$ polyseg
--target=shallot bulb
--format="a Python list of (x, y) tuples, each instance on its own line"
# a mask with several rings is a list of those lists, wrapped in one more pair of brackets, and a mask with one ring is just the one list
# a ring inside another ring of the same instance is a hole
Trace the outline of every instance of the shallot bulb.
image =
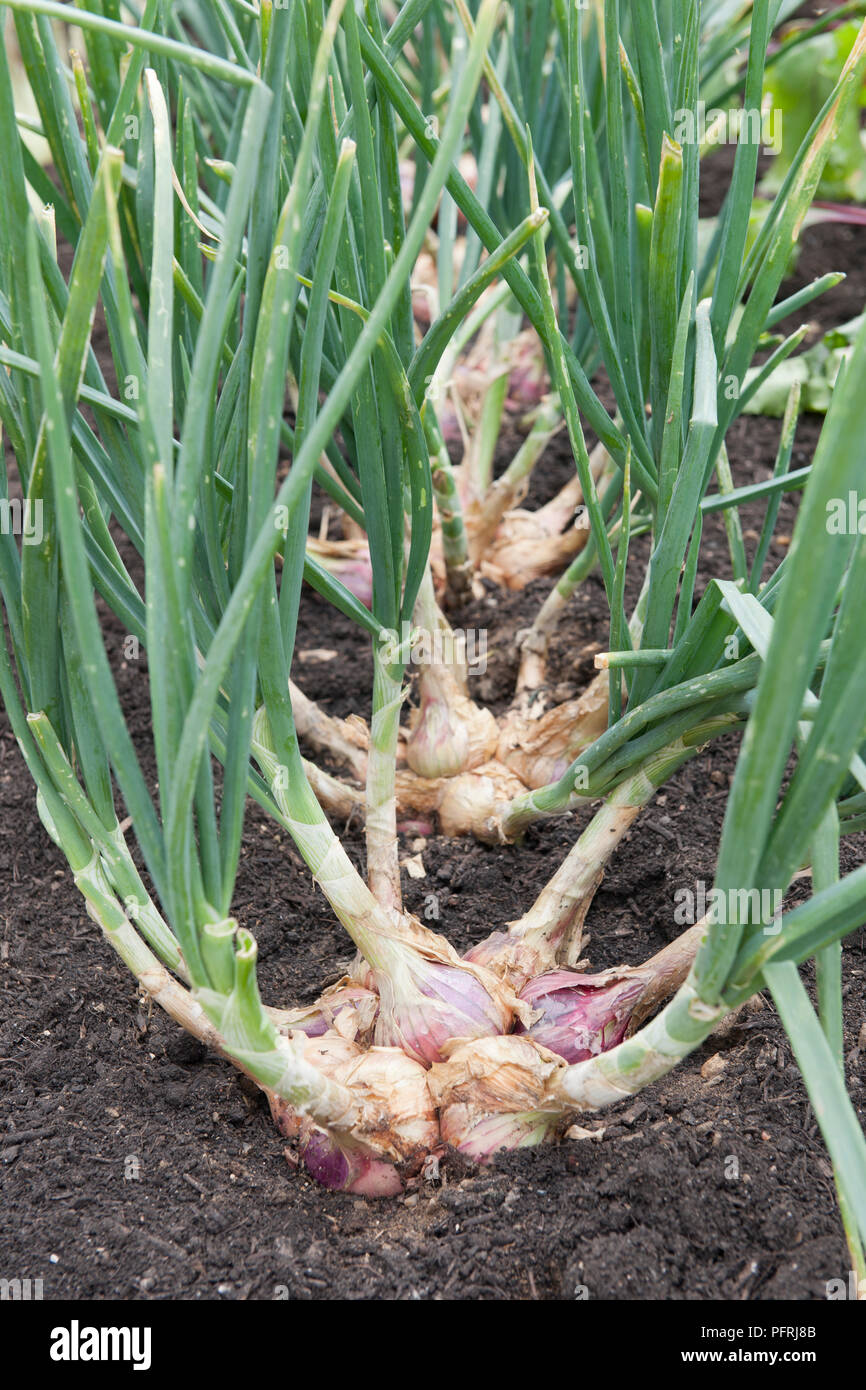
[(333, 1032), (306, 1041), (305, 1058), (331, 1079), (346, 1087), (353, 1097), (353, 1107), (328, 1129), (274, 1096), (269, 1096), (272, 1113), (281, 1133), (295, 1143), (303, 1165), (313, 1179), (326, 1188), (371, 1197), (390, 1197), (402, 1191), (404, 1175), (416, 1173), (439, 1144), (438, 1123), (424, 1068), (398, 1050), (374, 1047), (365, 1051)]
[(526, 1036), (511, 1036), (483, 1039), (473, 1044), (461, 1044), (449, 1049), (446, 1060), (433, 1067), (429, 1075), (429, 1088), (440, 1109), (441, 1139), (475, 1161), (486, 1162), (500, 1149), (530, 1147), (542, 1143), (563, 1121), (562, 1107), (552, 1094), (551, 1083), (564, 1069), (564, 1063)]
[(457, 1039), (471, 1039), (507, 1033), (511, 1030), (517, 1001), (497, 978), (481, 968), (425, 958), (420, 952), (410, 947), (403, 952), (399, 967), (376, 977), (381, 1002), (374, 1035), (377, 1044), (399, 1048), (428, 1067), (440, 1059), (445, 1048)]
[(489, 711), (481, 709), (464, 694), (452, 669), (444, 664), (425, 666), (420, 679), (421, 705), (414, 718), (412, 730), (406, 745), (406, 758), (410, 769), (419, 776), (429, 779), (452, 777), (483, 763), (491, 756), (499, 741), (498, 724)]
[(328, 990), (313, 1004), (306, 1008), (290, 1011), (284, 1018), (285, 1026), (294, 1031), (302, 1032), (311, 1038), (320, 1037), (333, 1029), (341, 1036), (353, 1041), (370, 1033), (379, 1004), (378, 996), (368, 988), (349, 980), (343, 980)]
[(570, 1063), (583, 1061), (611, 1049), (625, 1038), (635, 1005), (646, 990), (647, 983), (645, 975), (626, 975), (614, 980), (562, 970), (545, 973), (530, 981), (521, 992), (520, 998), (541, 1014), (527, 1029), (518, 1023), (518, 1030)]
[(452, 712), (445, 700), (433, 697), (423, 697), (418, 720), (407, 744), (406, 752), (408, 765), (417, 775), (429, 779), (454, 776), (464, 769), (469, 751), (469, 733), (464, 723), (452, 716)]

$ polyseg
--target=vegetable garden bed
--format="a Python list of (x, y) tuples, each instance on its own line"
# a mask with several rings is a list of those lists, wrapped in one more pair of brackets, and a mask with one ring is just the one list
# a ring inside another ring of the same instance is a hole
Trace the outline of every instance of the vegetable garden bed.
[[(4, 1134), (0, 1243), (11, 1265), (48, 1278), (53, 1297), (271, 1298), (282, 1285), (293, 1299), (554, 1298), (693, 1299), (818, 1299), (849, 1264), (826, 1153), (782, 1028), (771, 1006), (747, 1010), (656, 1088), (588, 1122), (603, 1138), (502, 1156), (482, 1172), (457, 1163), (439, 1184), (419, 1183), (397, 1204), (325, 1193), (300, 1171), (287, 1176), (280, 1142), (260, 1095), (155, 1010), (143, 1009), (123, 968), (61, 892), (63, 859), (42, 835), (18, 753), (4, 721), (0, 750), (0, 825), (4, 916), (0, 1074), (14, 1130), (40, 1132), (20, 1145)], [(736, 759), (736, 742), (729, 738), (677, 774), (624, 845), (596, 897), (589, 920), (591, 965), (640, 964), (672, 938), (675, 886), (712, 880), (725, 802)], [(298, 859), (264, 814), (250, 810), (236, 898), (258, 938), (267, 993), (310, 1003), (347, 962), (346, 940), (301, 872)], [(420, 913), (431, 890), (441, 899), (440, 929), (463, 951), (534, 896), (574, 840), (571, 823), (555, 821), (531, 831), (521, 851), (431, 836), (422, 852), (426, 878), (403, 878), (410, 908)], [(299, 648), (336, 652), (330, 660), (303, 663), (306, 690), (331, 714), (346, 715), (369, 699), (369, 649), (354, 625), (310, 594), (301, 609)], [(825, 327), (853, 316), (866, 296), (866, 232), (845, 226), (808, 231), (792, 293), (828, 263), (849, 276), (819, 307), (814, 322)], [(508, 698), (514, 679), (513, 635), (537, 609), (544, 580), (521, 592), (491, 594), (487, 698)], [(851, 983), (844, 1011), (852, 1093), (861, 1117), (866, 1109), (866, 938), (862, 931), (846, 944)], [(572, 630), (553, 647), (550, 669), (557, 680), (581, 685), (591, 673), (591, 654), (575, 669), (574, 652), (605, 641), (599, 581), (592, 579)], [(739, 422), (730, 445), (738, 483), (770, 476), (778, 425), (760, 417)], [(147, 730), (146, 660), (123, 666), (121, 625), (105, 619), (123, 704), (135, 729)], [(555, 440), (541, 461), (528, 505), (546, 501), (569, 475), (570, 452)], [(802, 419), (792, 468), (808, 462), (821, 427), (818, 416)], [(707, 542), (707, 573), (727, 556), (720, 522)], [(790, 536), (797, 504), (785, 499), (778, 531)], [(358, 826), (347, 838), (353, 859), (363, 860), (363, 836)], [(848, 844), (845, 868), (855, 867), (864, 850), (859, 836)], [(459, 616), (468, 628), (482, 625), (480, 603)], [(139, 1161), (140, 1180), (123, 1178), (129, 1155)], [(725, 1178), (729, 1157), (738, 1158), (740, 1178)]]
[[(7, 64), (0, 69), (0, 125), (10, 145), (9, 201), (0, 208), (0, 398), (9, 489), (22, 486), (47, 528), (36, 548), (0, 538), (3, 839), (9, 865), (1, 969), (0, 1067), (11, 1103), (2, 1133), (4, 1256), (48, 1284), (49, 1297), (817, 1299), (866, 1271), (866, 1150), (863, 1133), (865, 786), (861, 619), (866, 547), (852, 517), (866, 382), (866, 329), (853, 324), (828, 418), (798, 417), (806, 388), (786, 395), (785, 422), (745, 416), (750, 365), (784, 360), (808, 338), (863, 309), (862, 225), (812, 227), (789, 274), (803, 219), (864, 77), (866, 24), (856, 32), (771, 210), (752, 221), (758, 138), (714, 162), (671, 136), (675, 113), (729, 80), (757, 116), (772, 27), (789, 0), (757, 0), (736, 74), (737, 14), (705, 32), (698, 0), (658, 0), (634, 17), (617, 2), (544, 7), (561, 83), (540, 88), (496, 2), (376, 4), (192, 6), (196, 38), (149, 0), (139, 33), (121, 26), (116, 0), (82, 7), (89, 68), (70, 58), (82, 131), (53, 72), (52, 0), (9, 0), (39, 118), (17, 116)], [(441, 652), (449, 628), (480, 635), (488, 664), (475, 673)], [(438, 88), (430, 61), (401, 52), (421, 22), (450, 50)], [(18, 139), (18, 127), (46, 135), (55, 165), (47, 175)], [(65, 883), (64, 858), (105, 940), (100, 949)], [(537, 409), (517, 431), (502, 404), (522, 393)], [(56, 213), (29, 215), (27, 186), (57, 198)], [(468, 140), (476, 152), (468, 184), (454, 170)], [(846, 528), (829, 524), (841, 495), (849, 500)], [(549, 116), (565, 101), (567, 140)], [(463, 467), (445, 450), (463, 432)]]

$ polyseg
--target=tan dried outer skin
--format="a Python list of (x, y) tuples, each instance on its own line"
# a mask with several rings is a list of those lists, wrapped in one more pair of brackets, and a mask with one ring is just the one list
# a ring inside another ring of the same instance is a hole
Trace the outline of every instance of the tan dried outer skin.
[(339, 540), (329, 540), (309, 536), (306, 549), (316, 558), (338, 560), (348, 563), (355, 563), (370, 570), (369, 548), (366, 536), (359, 534)]
[(479, 565), (479, 574), (513, 591), (520, 591), (535, 579), (560, 573), (586, 545), (589, 533), (583, 525), (573, 525), (561, 533), (551, 535), (537, 519), (537, 513), (516, 509), (505, 514), (494, 537), (486, 548)]
[(608, 710), (608, 681), (594, 681), (583, 695), (550, 710), (536, 720), (514, 711), (509, 713), (502, 728), (497, 753), (498, 760), (504, 764), (530, 789), (537, 789), (559, 779), (584, 748), (589, 746), (606, 730)]
[[(495, 717), (487, 710), (481, 709), (463, 692), (459, 679), (449, 667), (440, 665), (436, 668), (425, 671), (422, 677), (422, 693), (432, 695), (437, 702), (441, 702), (452, 736), (450, 740), (459, 750), (459, 765), (455, 772), (468, 771), (483, 764), (494, 755), (499, 739), (499, 728)], [(426, 711), (424, 704), (413, 712), (410, 721), (410, 735), (406, 745), (406, 759), (410, 769), (420, 776), (425, 776), (425, 768), (435, 759), (436, 749), (428, 750), (422, 742), (422, 719)]]
[(395, 793), (399, 812), (404, 815), (411, 813), (432, 814), (437, 811), (451, 779), (445, 778), (426, 779), (410, 771), (398, 768), (395, 778)]
[(353, 1042), (371, 1033), (379, 1003), (378, 997), (373, 990), (346, 976), (326, 990), (314, 1004), (308, 1007), (281, 1012), (278, 1023), (284, 1032), (302, 1029), (303, 1024), (313, 1022), (318, 1016), (341, 1037)]
[[(575, 511), (583, 502), (583, 492), (579, 477), (576, 473), (552, 500), (538, 509), (536, 514), (547, 533), (552, 535), (560, 532), (574, 520)], [(602, 468), (593, 466), (593, 476), (597, 476)]]
[(457, 1147), (463, 1146), (474, 1128), (493, 1117), (549, 1113), (551, 1125), (563, 1120), (562, 1101), (551, 1094), (557, 1079), (567, 1069), (563, 1060), (526, 1037), (518, 1035), (482, 1038), (470, 1044), (454, 1043), (446, 1060), (434, 1065), (428, 1076), (428, 1085), (435, 1102), (439, 1107), (442, 1140)]
[(524, 794), (526, 788), (519, 778), (498, 760), (492, 760), (471, 771), (447, 780), (439, 798), (438, 807), (441, 830), (444, 835), (455, 836), (471, 833), (486, 843), (501, 843), (500, 819), (514, 798)]
[[(339, 1130), (340, 1142), (350, 1141), (368, 1153), (395, 1163), (403, 1163), (427, 1154), (439, 1142), (439, 1128), (435, 1106), (427, 1084), (427, 1072), (399, 1049), (375, 1047), (365, 1050), (333, 1032), (321, 1037), (304, 1040), (304, 1058), (330, 1079), (347, 1088), (356, 1100), (355, 1111), (347, 1125)], [(287, 1138), (301, 1137), (316, 1128), (313, 1122), (270, 1095), (271, 1110), (279, 1129)]]

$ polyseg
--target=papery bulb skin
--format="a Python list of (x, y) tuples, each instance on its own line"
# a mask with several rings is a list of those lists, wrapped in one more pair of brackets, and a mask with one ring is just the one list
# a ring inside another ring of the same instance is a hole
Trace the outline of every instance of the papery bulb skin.
[(293, 1031), (303, 1032), (309, 1038), (321, 1037), (333, 1029), (341, 1036), (352, 1041), (359, 1040), (370, 1034), (379, 1005), (378, 995), (369, 987), (369, 979), (360, 983), (347, 979), (330, 988), (309, 1008), (290, 1011), (285, 1017), (284, 1026)]
[(441, 833), (453, 838), (471, 834), (483, 842), (497, 844), (502, 843), (501, 818), (508, 808), (512, 800), (526, 791), (525, 785), (498, 761), (490, 761), (449, 781), (443, 790), (438, 808)]
[(465, 768), (470, 746), (469, 732), (464, 723), (455, 718), (444, 699), (423, 699), (418, 721), (406, 745), (406, 761), (416, 775), (429, 779), (454, 776)]
[(335, 576), (366, 608), (371, 609), (373, 600), (372, 577), (372, 567), (362, 559), (357, 561), (348, 562), (343, 566), (335, 566), (331, 569)]
[(608, 704), (608, 682), (606, 671), (604, 681), (595, 681), (582, 696), (548, 710), (539, 718), (530, 718), (513, 711), (503, 722), (497, 753), (498, 758), (531, 789), (539, 788), (559, 779), (583, 749), (601, 736), (607, 726)]
[(558, 1117), (536, 1111), (493, 1114), (474, 1120), (468, 1107), (457, 1104), (448, 1107), (443, 1114), (442, 1141), (479, 1164), (488, 1163), (498, 1151), (534, 1147), (544, 1142), (556, 1125)]
[(413, 719), (412, 731), (406, 745), (406, 760), (412, 771), (427, 779), (449, 778), (484, 763), (491, 755), (499, 741), (498, 723), (490, 712), (479, 708), (463, 691), (457, 674), (450, 665), (439, 663), (425, 666), (420, 677), (421, 704)]
[(323, 1037), (306, 1040), (304, 1057), (330, 1078), (350, 1090), (359, 1108), (350, 1129), (335, 1136), (343, 1149), (350, 1140), (357, 1146), (402, 1162), (421, 1161), (438, 1140), (438, 1125), (424, 1067), (399, 1048), (377, 1045), (363, 1049), (332, 1031)]
[(343, 1149), (327, 1132), (315, 1129), (301, 1140), (299, 1147), (304, 1166), (310, 1177), (327, 1190), (344, 1192), (372, 1198), (396, 1197), (403, 1189), (403, 1183), (399, 1172), (393, 1163), (366, 1155), (357, 1150)]
[(367, 540), (321, 541), (311, 537), (307, 543), (307, 551), (315, 561), (337, 579), (368, 609), (372, 607), (373, 588), (372, 567)]
[(540, 1011), (540, 1016), (526, 1030), (521, 1023), (515, 1029), (571, 1063), (582, 1062), (612, 1048), (625, 1038), (634, 1007), (647, 988), (645, 975), (624, 975), (618, 979), (588, 976), (573, 971), (554, 971), (535, 977), (521, 991), (520, 998), (534, 1010)]
[(552, 1136), (566, 1119), (558, 1102), (552, 1099), (550, 1084), (564, 1069), (564, 1063), (528, 1037), (513, 1035), (482, 1039), (470, 1044), (456, 1044), (449, 1050), (446, 1059), (432, 1068), (429, 1078), (429, 1088), (440, 1109), (441, 1140), (477, 1162), (485, 1163), (499, 1150), (535, 1146)]
[(364, 1051), (332, 1030), (321, 1037), (306, 1039), (304, 1057), (330, 1078), (350, 1090), (355, 1103), (351, 1111), (328, 1130), (271, 1093), (268, 1097), (274, 1121), (282, 1134), (293, 1142), (310, 1177), (327, 1189), (371, 1197), (391, 1197), (403, 1190), (405, 1176), (416, 1174), (440, 1144), (438, 1122), (424, 1067), (397, 1049), (372, 1047)]
[(349, 966), (347, 979), (351, 986), (361, 988), (368, 992), (373, 994), (378, 998), (375, 986), (374, 974), (364, 956), (358, 950)]
[(385, 977), (377, 977), (381, 1003), (374, 1034), (376, 1044), (398, 1048), (427, 1067), (439, 1061), (445, 1049), (457, 1039), (469, 1039), (500, 1035), (510, 1031), (513, 1023), (513, 1010), (499, 981), (483, 970), (424, 959), (418, 952), (407, 952), (402, 968)]
[(481, 966), (507, 981), (511, 988), (519, 993), (528, 981), (541, 972), (546, 964), (550, 964), (550, 952), (545, 941), (539, 942), (532, 936), (522, 936), (516, 932), (495, 932), (471, 948), (464, 956), (465, 961)]
[(512, 366), (509, 378), (507, 405), (510, 410), (523, 413), (538, 406), (550, 390), (550, 382), (544, 358), (538, 346), (538, 341), (534, 333), (518, 334), (512, 346)]
[(512, 940), (507, 932), (499, 931), (492, 933), (472, 947), (465, 953), (464, 958), (467, 962), (473, 963), (489, 969), (497, 969), (503, 957), (512, 945)]
[(503, 517), (495, 536), (485, 550), (479, 566), (481, 576), (513, 591), (520, 591), (537, 578), (560, 573), (586, 545), (588, 533), (583, 527), (572, 526), (560, 534), (549, 534), (537, 513), (514, 507)]

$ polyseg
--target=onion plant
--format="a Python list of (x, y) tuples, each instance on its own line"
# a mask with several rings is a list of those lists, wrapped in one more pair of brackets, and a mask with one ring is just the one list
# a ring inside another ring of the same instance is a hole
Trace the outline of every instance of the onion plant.
[[(367, 1195), (393, 1194), (448, 1143), (476, 1157), (558, 1136), (578, 1112), (613, 1102), (665, 1074), (753, 992), (768, 986), (791, 1038), (834, 1162), (845, 1224), (859, 1269), (866, 1230), (866, 1146), (843, 1084), (840, 941), (866, 918), (865, 870), (839, 877), (840, 836), (863, 825), (862, 538), (826, 527), (827, 505), (856, 487), (866, 369), (866, 332), (853, 347), (808, 476), (789, 474), (798, 403), (792, 393), (772, 484), (734, 489), (723, 441), (745, 395), (736, 390), (772, 325), (824, 286), (777, 304), (789, 253), (863, 69), (866, 26), (754, 243), (747, 239), (758, 146), (745, 123), (718, 238), (702, 262), (697, 250), (699, 147), (674, 140), (674, 115), (698, 104), (701, 20), (698, 0), (586, 7), (562, 1), (531, 8), (560, 67), (568, 140), (544, 131), (543, 101), (528, 102), (531, 65), (512, 75), (514, 34), (493, 0), (471, 6), (409, 0), (392, 16), (372, 0), (214, 5), (147, 0), (133, 25), (112, 0), (75, 7), (85, 52), (65, 58), (51, 25), (70, 9), (51, 0), (7, 0), (52, 170), (36, 163), (15, 110), (7, 58), (0, 59), (0, 121), (6, 172), (0, 222), (0, 410), (26, 507), (41, 518), (37, 544), (0, 535), (0, 583), (8, 633), (0, 649), (0, 694), (37, 792), (38, 812), (104, 937), (168, 1014), (251, 1076), (320, 1182)], [(527, 648), (519, 699), (503, 728), (467, 697), (461, 658), (424, 657), (415, 723), (401, 726), (407, 667), (418, 637), (448, 636), (430, 558), (435, 519), (457, 555), (460, 519), (431, 381), (475, 331), (484, 294), (535, 333), (574, 454), (588, 540), (533, 630), (546, 640), (582, 575), (599, 565), (610, 614), (610, 648), (582, 705), (544, 712), (542, 640)], [(718, 733), (745, 730), (723, 835), (716, 888), (733, 909), (702, 921), (642, 969), (580, 973), (581, 928), (606, 862), (657, 788)], [(515, 840), (534, 818), (601, 804), (535, 903), (463, 958), (402, 905), (397, 817), (437, 814), (444, 829)], [(359, 954), (351, 974), (303, 1011), (262, 1003), (253, 936), (231, 912), (248, 796), (286, 830)], [(326, 717), (291, 680), (302, 583), (306, 582), (370, 635), (374, 670), (370, 727)], [(156, 796), (138, 759), (99, 627), (97, 596), (147, 651)], [(319, 484), (366, 540), (371, 570), (367, 605), (307, 546), (313, 485)], [(435, 314), (423, 334), (413, 318), (413, 278), (438, 209), (440, 250), (462, 213), (471, 239), (460, 276), (440, 275)], [(415, 102), (412, 83), (430, 91), (424, 36), (434, 23), (446, 33), (453, 79), (437, 126)], [(694, 603), (704, 514), (725, 511), (732, 561)], [(601, 405), (566, 317), (569, 278), (616, 400), (615, 416)], [(758, 106), (776, 0), (755, 0), (745, 83), (745, 110)], [(769, 580), (764, 572), (781, 491), (805, 488), (793, 547)], [(812, 867), (814, 896), (766, 929), (754, 894), (783, 894), (804, 864)], [(498, 121), (510, 182), (494, 184), (495, 150), (470, 189), (460, 155)], [(362, 877), (328, 820), (357, 807), (365, 818), (367, 873)], [(649, 531), (653, 547), (636, 612), (624, 608), (631, 536)], [(768, 498), (758, 554), (747, 564), (738, 507)], [(819, 1011), (815, 1015), (795, 966), (817, 959)], [(111, 362), (97, 359), (89, 343), (97, 309), (107, 327)], [(302, 742), (346, 766), (338, 779), (302, 755)], [(408, 144), (418, 160), (410, 198), (400, 168)], [(604, 450), (594, 467), (583, 433), (589, 427)], [(775, 348), (767, 368), (794, 350), (796, 336)]]
[[(623, 529), (624, 463), (630, 450), (629, 539), (648, 530), (658, 537), (676, 467), (675, 426), (663, 437), (667, 404), (687, 427), (695, 389), (696, 305), (702, 296), (712, 302), (712, 351), (702, 353), (701, 370), (717, 379), (717, 426), (691, 438), (703, 466), (704, 484), (670, 516), (689, 533), (718, 467), (725, 476), (724, 434), (803, 341), (805, 328), (783, 340), (771, 333), (782, 317), (800, 311), (840, 279), (831, 272), (788, 301), (774, 302), (815, 189), (814, 166), (823, 163), (855, 104), (857, 54), (801, 146), (789, 178), (757, 228), (751, 214), (763, 128), (762, 103), (770, 33), (793, 9), (773, 2), (735, 11), (662, 1), (652, 8), (592, 4), (575, 16), (565, 3), (511, 6), (485, 65), (489, 101), (476, 100), (469, 126), (472, 187), (456, 172), (438, 211), (434, 308), (445, 285), (460, 292), (474, 274), (483, 245), (495, 252), (499, 228), (522, 227), (534, 210), (528, 169), (550, 218), (544, 230), (555, 315), (547, 320), (535, 249), (512, 261), (465, 319), (431, 378), (424, 413), (436, 494), (432, 571), (422, 626), (445, 622), (429, 604), (459, 598), (481, 576), (516, 588), (547, 572), (556, 581), (523, 636), (512, 708), (497, 719), (469, 700), (461, 664), (420, 660), (419, 705), (399, 751), (398, 803), (408, 821), (436, 814), (444, 832), (510, 838), (526, 821), (513, 818), (511, 804), (524, 792), (546, 788), (604, 730), (608, 716), (607, 674), (563, 706), (552, 706), (545, 679), (548, 647), (576, 589), (592, 568), (602, 566), (610, 601), (615, 547)], [(413, 50), (364, 39), (370, 63), (383, 74), (408, 133), (402, 147), (415, 160), (409, 186), (417, 188), (434, 143), (412, 100), (435, 104), (437, 39), (445, 61), (473, 17), (461, 0), (427, 10)], [(729, 126), (743, 133), (725, 208), (707, 233), (698, 215), (703, 109), (720, 71), (729, 74), (746, 25), (748, 62)], [(550, 439), (577, 413), (599, 440), (585, 461), (571, 426), (577, 469), (558, 497), (531, 513), (518, 506), (531, 471)], [(498, 479), (491, 469), (507, 396), (518, 397), (529, 381), (529, 436)], [(460, 345), (472, 341), (464, 360), (478, 419), (460, 422), (467, 441), (462, 464), (452, 468), (442, 437), (458, 391)], [(303, 731), (323, 748), (343, 747), (346, 767), (358, 772), (357, 734), (311, 718)], [(683, 556), (662, 587), (647, 576), (653, 649), (668, 650), (663, 593)], [(554, 322), (570, 324), (564, 363), (571, 403), (561, 395), (552, 352), (560, 336)], [(515, 332), (517, 307), (535, 327), (545, 352), (549, 381), (539, 376), (532, 339)], [(612, 419), (588, 379), (602, 361), (618, 407)], [(612, 625), (611, 645), (632, 641), (644, 619), (642, 611), (628, 616), (629, 634)], [(665, 679), (658, 660), (636, 676), (638, 694)], [(450, 227), (455, 204), (466, 221), (460, 256)], [(678, 606), (678, 637), (683, 635), (690, 609), (690, 593)], [(688, 575), (697, 566), (700, 536), (695, 536)], [(657, 499), (663, 448), (667, 485)], [(752, 368), (756, 351), (768, 347), (770, 359)]]

